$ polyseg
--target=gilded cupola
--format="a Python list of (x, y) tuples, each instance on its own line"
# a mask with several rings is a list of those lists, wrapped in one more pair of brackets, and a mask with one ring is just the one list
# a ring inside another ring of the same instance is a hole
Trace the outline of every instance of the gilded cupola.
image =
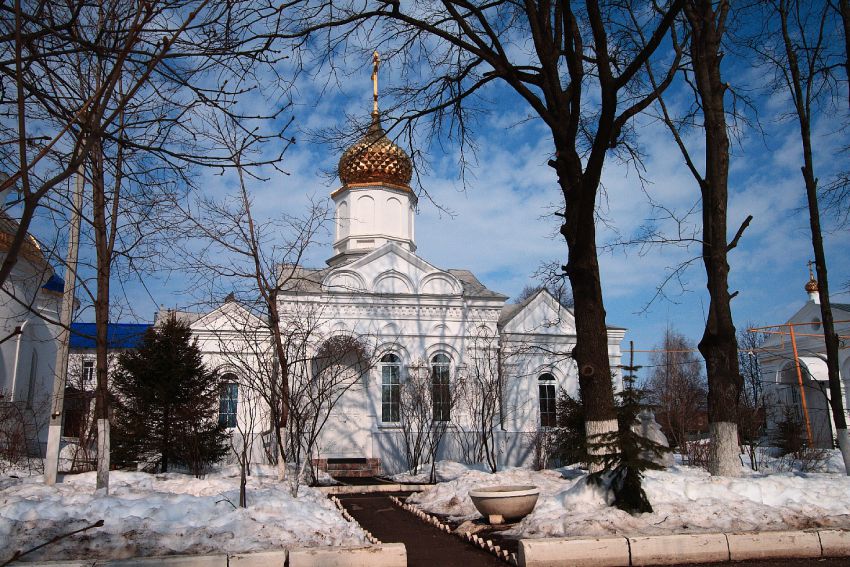
[(381, 126), (379, 113), (373, 110), (372, 121), (365, 135), (344, 152), (339, 162), (338, 169), (339, 178), (344, 185), (348, 185), (360, 183), (380, 183), (408, 187), (412, 174), (412, 163), (406, 152), (390, 140)]
[(378, 107), (378, 78), (379, 56), (376, 51), (373, 56), (373, 106), (371, 123), (364, 136), (345, 151), (339, 160), (338, 173), (343, 186), (330, 194), (335, 206), (336, 234), (334, 242), (334, 254), (327, 262), (332, 266), (342, 264), (353, 258), (367, 254), (389, 243), (394, 243), (408, 251), (415, 252), (414, 221), (417, 198), (409, 185), (412, 174), (412, 162), (407, 153), (389, 139), (381, 124), (381, 116)]
[(388, 184), (408, 188), (412, 174), (412, 163), (406, 152), (389, 139), (381, 125), (380, 114), (378, 107), (378, 78), (379, 56), (376, 51), (373, 56), (373, 107), (371, 123), (365, 135), (344, 152), (338, 164), (338, 175), (344, 185), (367, 183)]

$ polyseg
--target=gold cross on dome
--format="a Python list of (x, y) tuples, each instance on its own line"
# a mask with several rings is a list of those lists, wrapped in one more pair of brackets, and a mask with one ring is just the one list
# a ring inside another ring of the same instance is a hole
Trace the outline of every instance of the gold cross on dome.
[(376, 50), (373, 54), (373, 71), (372, 75), (373, 87), (373, 113), (378, 113), (378, 71), (380, 62), (380, 58), (379, 54)]
[(814, 279), (814, 275), (812, 267), (817, 264), (816, 263), (815, 261), (809, 260), (807, 263), (809, 270), (811, 279)]

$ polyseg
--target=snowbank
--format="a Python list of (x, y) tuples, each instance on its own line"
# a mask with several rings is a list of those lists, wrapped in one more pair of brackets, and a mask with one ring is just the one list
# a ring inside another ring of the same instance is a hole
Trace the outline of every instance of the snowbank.
[[(469, 471), (479, 471), (483, 472), (489, 470), (486, 464), (466, 464), (453, 461), (447, 461), (443, 460), (436, 463), (436, 477), (438, 482), (443, 482), (456, 479), (463, 474)], [(402, 483), (415, 483), (424, 484), (430, 482), (430, 473), (432, 465), (430, 462), (420, 465), (418, 474), (413, 474), (412, 471), (406, 471), (389, 477), (394, 481)]]
[(53, 487), (45, 485), (42, 476), (24, 478), (0, 477), (0, 541), (6, 552), (0, 552), (0, 563), (16, 549), (29, 549), (59, 534), (67, 533), (103, 519), (104, 526), (66, 539), (27, 556), (26, 560), (77, 558), (122, 558), (136, 556), (224, 552), (233, 553), (278, 549), (294, 545), (366, 545), (365, 533), (356, 524), (345, 521), (330, 501), (315, 489), (302, 486), (298, 498), (290, 497), (287, 483), (278, 483), (272, 467), (261, 467), (249, 478), (247, 487), (248, 509), (238, 509), (238, 467), (230, 467), (200, 480), (191, 476), (171, 473), (155, 475), (133, 472), (111, 472), (109, 496), (95, 494), (95, 472), (67, 477)]
[(571, 468), (536, 472), (528, 469), (512, 469), (494, 474), (472, 471), (464, 472), (451, 481), (438, 484), (407, 500), (429, 512), (446, 515), (457, 522), (480, 517), (468, 496), (468, 491), (474, 487), (502, 484), (534, 484), (540, 488), (541, 494), (534, 512), (505, 534), (520, 537), (555, 537), (580, 535), (595, 536), (616, 534), (643, 535), (753, 530), (802, 529), (816, 527), (833, 527), (850, 528), (850, 478), (841, 474), (772, 473), (768, 475), (749, 472), (739, 479), (712, 477), (702, 469), (677, 466), (665, 471), (647, 471), (644, 487), (654, 509), (654, 513), (632, 516), (608, 505), (610, 495), (599, 487), (588, 483), (582, 470)]

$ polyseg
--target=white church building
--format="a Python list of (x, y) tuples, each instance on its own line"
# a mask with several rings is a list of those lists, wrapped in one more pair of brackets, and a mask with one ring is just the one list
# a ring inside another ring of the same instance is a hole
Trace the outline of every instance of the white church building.
[[(0, 415), (5, 421), (5, 429), (0, 435), (0, 444), (14, 442), (5, 436), (21, 436), (26, 439), (26, 451), (31, 454), (42, 453), (47, 439), (47, 425), (51, 408), (51, 396), (57, 348), (58, 326), (50, 322), (58, 319), (64, 281), (56, 275), (38, 241), (28, 234), (10, 275), (0, 290)], [(0, 192), (0, 263), (4, 260), (19, 227), (18, 223), (3, 210), (11, 189)]]
[[(406, 153), (385, 135), (376, 105), (367, 134), (343, 153), (338, 169), (341, 186), (331, 194), (335, 209), (335, 240), (326, 267), (287, 266), (282, 270), (290, 276), (278, 301), (283, 320), (313, 320), (317, 346), (334, 337), (359, 337), (369, 343), (373, 362), (342, 395), (323, 428), (312, 459), (368, 464), (369, 472), (396, 473), (406, 469), (403, 422), (400, 416), (400, 387), (424, 368), (431, 381), (431, 408), (434, 421), (449, 422), (437, 458), (465, 459), (463, 434), (473, 427), (483, 404), (494, 400), (496, 413), (492, 422), (496, 458), (500, 466), (527, 464), (533, 455), (535, 432), (555, 424), (555, 398), (560, 387), (574, 395), (578, 392), (577, 372), (570, 356), (576, 340), (573, 314), (544, 289), (518, 304), (506, 304), (507, 296), (487, 288), (469, 269), (444, 269), (417, 255), (415, 235), (417, 196), (410, 186), (412, 163)], [(222, 411), (235, 415), (221, 418), (235, 427), (247, 394), (238, 367), (227, 360), (238, 333), (231, 328), (234, 319), (251, 320), (247, 312), (234, 318), (239, 306), (232, 301), (203, 316), (185, 314), (209, 364), (234, 382), (222, 399)], [(449, 404), (445, 397), (458, 386), (483, 377), (496, 379), (497, 388), (484, 400)], [(616, 371), (620, 364), (624, 328), (608, 327), (610, 365)]]
[[(810, 431), (814, 446), (821, 448), (833, 448), (836, 434), (835, 422), (830, 407), (830, 396), (818, 285), (812, 273), (805, 287), (808, 301), (783, 324), (769, 330), (769, 334), (761, 348), (759, 356), (768, 404), (767, 421), (768, 429), (772, 430), (784, 419), (791, 417)], [(845, 419), (850, 420), (850, 350), (846, 347), (850, 339), (850, 304), (830, 302), (836, 332), (839, 337), (839, 372)]]

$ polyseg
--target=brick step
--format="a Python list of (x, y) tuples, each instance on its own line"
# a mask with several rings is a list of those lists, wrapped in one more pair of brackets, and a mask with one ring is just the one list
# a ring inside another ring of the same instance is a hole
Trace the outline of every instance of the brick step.
[(350, 477), (365, 477), (381, 475), (383, 472), (380, 459), (366, 458), (340, 458), (338, 459), (318, 459), (313, 462), (315, 467), (326, 472), (331, 476)]
[(373, 468), (371, 465), (364, 463), (362, 464), (328, 464), (325, 470), (355, 470), (368, 469)]
[(383, 473), (380, 470), (376, 471), (369, 469), (370, 470), (348, 471), (328, 471), (328, 474), (332, 477), (336, 478), (337, 477), (342, 478), (349, 477), (362, 478), (378, 476)]

